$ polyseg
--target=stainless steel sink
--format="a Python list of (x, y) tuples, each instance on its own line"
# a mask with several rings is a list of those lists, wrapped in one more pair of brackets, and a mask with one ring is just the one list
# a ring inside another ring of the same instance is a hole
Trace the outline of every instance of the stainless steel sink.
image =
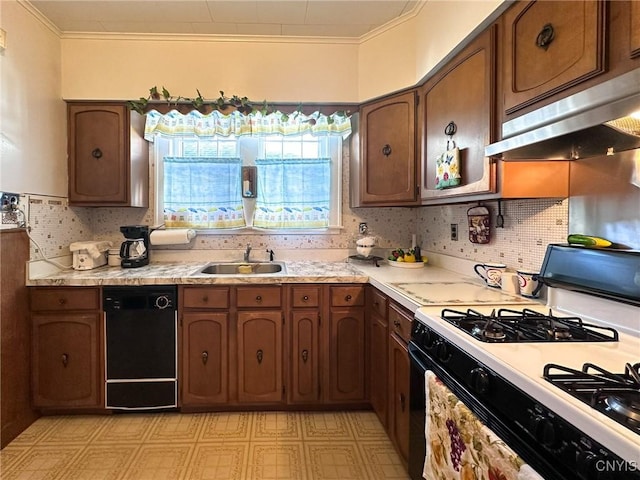
[(235, 263), (227, 262), (214, 262), (207, 265), (197, 272), (195, 274), (226, 275), (264, 275), (283, 272), (282, 273), (286, 272), (284, 263), (280, 262), (239, 262)]

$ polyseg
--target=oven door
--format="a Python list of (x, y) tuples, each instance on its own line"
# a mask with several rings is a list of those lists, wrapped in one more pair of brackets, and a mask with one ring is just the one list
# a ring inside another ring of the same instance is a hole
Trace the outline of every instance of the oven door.
[[(494, 427), (503, 434), (505, 430), (487, 410), (464, 388), (414, 343), (409, 343), (409, 353), (411, 362), (409, 474), (412, 480), (439, 478), (500, 478), (513, 479), (517, 478), (538, 479), (543, 478), (521, 459), (503, 440), (505, 435), (499, 436), (490, 428)], [(544, 479), (562, 478), (546, 470)]]

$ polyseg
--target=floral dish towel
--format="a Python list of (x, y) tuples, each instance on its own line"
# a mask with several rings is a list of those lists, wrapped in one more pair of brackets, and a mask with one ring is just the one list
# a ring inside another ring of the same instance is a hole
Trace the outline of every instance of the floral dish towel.
[(458, 147), (454, 147), (441, 154), (436, 160), (436, 184), (435, 189), (443, 189), (460, 185), (461, 181), (460, 168), (460, 153)]
[(503, 480), (543, 480), (543, 478), (529, 466), (499, 438), (476, 417), (436, 376), (432, 371), (427, 370), (425, 374), (426, 420), (425, 425), (426, 455), (422, 477), (429, 480), (443, 479), (462, 480), (498, 479)]

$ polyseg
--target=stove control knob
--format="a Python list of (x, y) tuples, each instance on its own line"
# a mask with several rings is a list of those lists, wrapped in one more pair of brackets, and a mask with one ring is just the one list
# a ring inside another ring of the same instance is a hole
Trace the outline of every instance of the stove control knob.
[(604, 457), (601, 456), (589, 450), (581, 450), (576, 453), (576, 465), (577, 471), (581, 478), (589, 480), (606, 480), (613, 478), (612, 474), (599, 464), (606, 464)]
[(486, 394), (489, 390), (489, 375), (485, 369), (481, 367), (477, 367), (470, 371), (470, 380), (471, 386), (475, 392), (482, 394)]
[(451, 354), (450, 349), (444, 340), (439, 340), (435, 342), (436, 355), (439, 360), (444, 363), (448, 362), (451, 358)]
[(155, 300), (154, 304), (156, 308), (161, 309), (165, 309), (171, 306), (171, 301), (167, 295), (159, 295)]
[(538, 441), (546, 447), (552, 449), (558, 447), (560, 443), (560, 438), (553, 420), (541, 414), (536, 414), (532, 420), (533, 434), (537, 441)]

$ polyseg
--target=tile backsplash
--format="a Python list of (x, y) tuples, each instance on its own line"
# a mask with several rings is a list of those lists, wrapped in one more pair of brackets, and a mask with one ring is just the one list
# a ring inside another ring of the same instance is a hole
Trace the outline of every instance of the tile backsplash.
[[(378, 248), (373, 254), (384, 255), (392, 248), (409, 247), (414, 233), (423, 250), (481, 262), (494, 261), (505, 263), (511, 268), (537, 269), (541, 264), (547, 244), (565, 241), (567, 235), (568, 211), (568, 200), (511, 200), (502, 202), (502, 213), (505, 219), (504, 228), (494, 228), (498, 202), (483, 202), (492, 212), (492, 238), (489, 244), (473, 244), (468, 240), (466, 211), (473, 205), (468, 204), (410, 208), (400, 207), (360, 208), (352, 210), (349, 206), (349, 150), (346, 141), (343, 153), (342, 186), (342, 228), (338, 233), (317, 235), (309, 234), (270, 235), (257, 233), (245, 234), (238, 232), (227, 234), (199, 235), (190, 244), (167, 247), (152, 247), (159, 250), (186, 251), (193, 253), (215, 250), (243, 250), (248, 242), (256, 251), (272, 249), (278, 253), (289, 251), (307, 251), (306, 257), (316, 260), (313, 251), (340, 251), (339, 259), (355, 253), (355, 242), (358, 237), (358, 225), (366, 221), (370, 233), (378, 238)], [(41, 253), (48, 257), (69, 255), (69, 244), (76, 241), (91, 240), (109, 240), (117, 247), (124, 240), (118, 228), (122, 225), (155, 225), (153, 208), (69, 207), (66, 198), (29, 195), (29, 208), (27, 213), (32, 236), (43, 251), (31, 243), (31, 260), (41, 259)], [(449, 240), (451, 224), (458, 224), (458, 241)], [(153, 197), (155, 166), (152, 160), (150, 167), (150, 189)], [(280, 259), (287, 260), (286, 256), (278, 255)]]
[[(171, 250), (241, 250), (249, 242), (255, 250), (270, 248), (276, 251), (289, 250), (354, 250), (360, 222), (366, 222), (372, 234), (378, 237), (379, 255), (388, 249), (409, 246), (412, 234), (416, 234), (418, 241), (424, 250), (480, 262), (503, 262), (511, 268), (536, 269), (540, 267), (547, 244), (564, 242), (567, 236), (568, 200), (503, 200), (501, 207), (505, 228), (496, 228), (497, 202), (484, 202), (491, 212), (491, 241), (487, 244), (474, 244), (469, 241), (467, 227), (467, 212), (469, 204), (412, 208), (369, 208), (352, 210), (343, 205), (343, 231), (334, 235), (262, 235), (258, 234), (200, 235), (190, 244), (172, 247)], [(128, 224), (153, 224), (151, 210), (132, 208), (103, 208), (69, 207), (65, 198), (33, 196), (29, 199), (29, 221), (31, 232), (47, 257), (56, 257), (69, 254), (68, 246), (71, 242), (94, 239), (112, 241), (117, 247), (123, 239), (118, 226)], [(450, 240), (451, 223), (458, 227), (458, 241)], [(40, 258), (39, 249), (31, 244), (31, 256), (34, 260)]]

